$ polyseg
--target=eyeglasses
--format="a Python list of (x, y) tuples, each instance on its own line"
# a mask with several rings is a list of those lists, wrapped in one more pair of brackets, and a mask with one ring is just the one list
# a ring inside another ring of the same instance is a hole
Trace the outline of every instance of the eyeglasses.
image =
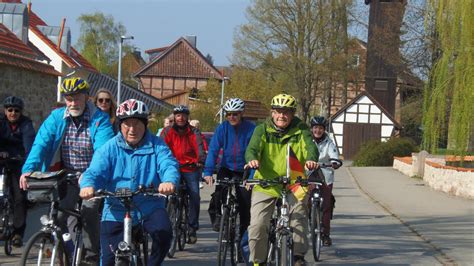
[(21, 111), (20, 109), (12, 108), (8, 108), (7, 111), (11, 113), (13, 112), (18, 113), (22, 112)]
[(100, 103), (105, 103), (103, 102), (107, 103), (110, 103), (111, 101), (111, 99), (109, 98), (99, 98), (98, 101)]
[(226, 117), (231, 116), (236, 117), (240, 114), (238, 113), (226, 113)]

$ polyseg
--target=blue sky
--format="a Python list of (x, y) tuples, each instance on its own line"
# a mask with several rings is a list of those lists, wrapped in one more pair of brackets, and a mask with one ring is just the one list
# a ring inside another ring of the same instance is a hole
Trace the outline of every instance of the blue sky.
[(121, 22), (126, 28), (129, 35), (133, 35), (134, 39), (130, 43), (141, 49), (143, 57), (145, 50), (169, 45), (173, 43), (180, 37), (186, 35), (197, 35), (197, 48), (205, 55), (208, 53), (212, 55), (215, 65), (228, 65), (232, 54), (233, 35), (237, 26), (246, 22), (245, 11), (251, 0), (136, 0), (132, 1), (118, 0), (31, 0), (33, 11), (39, 15), (48, 25), (59, 26), (62, 18), (66, 17), (66, 26), (70, 27), (72, 32), (72, 41), (75, 45), (80, 34), (80, 25), (75, 21), (82, 13), (91, 13), (99, 11), (112, 16), (116, 22)]

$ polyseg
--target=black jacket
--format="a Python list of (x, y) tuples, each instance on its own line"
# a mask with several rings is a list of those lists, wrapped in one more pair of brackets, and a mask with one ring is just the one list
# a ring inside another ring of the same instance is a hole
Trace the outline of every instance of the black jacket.
[(0, 114), (0, 151), (4, 152), (8, 152), (10, 157), (16, 157), (18, 156), (26, 158), (31, 149), (36, 133), (33, 127), (31, 119), (25, 116), (21, 115), (17, 123), (16, 130), (12, 131), (10, 124), (7, 118), (4, 114)]

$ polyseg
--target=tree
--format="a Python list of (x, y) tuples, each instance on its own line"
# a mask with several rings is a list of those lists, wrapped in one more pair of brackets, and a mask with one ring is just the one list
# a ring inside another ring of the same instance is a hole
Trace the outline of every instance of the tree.
[(240, 27), (235, 37), (234, 46), (235, 50), (233, 59), (234, 64), (253, 70), (265, 69), (270, 72), (270, 76), (286, 81), (284, 91), (293, 94), (297, 97), (302, 119), (306, 120), (309, 118), (310, 110), (317, 96), (332, 88), (333, 84), (334, 70), (340, 67), (333, 64), (342, 62), (342, 69), (346, 68), (348, 60), (336, 56), (337, 51), (343, 50), (347, 38), (339, 38), (341, 34), (348, 35), (342, 32), (347, 29), (347, 18), (345, 14), (349, 1), (345, 0), (330, 1), (322, 0), (255, 0), (247, 11), (248, 23)]
[[(126, 28), (120, 23), (116, 23), (111, 15), (105, 15), (101, 12), (96, 12), (92, 14), (82, 14), (77, 20), (81, 25), (81, 33), (77, 44), (82, 55), (95, 67), (102, 73), (111, 74), (113, 62), (117, 61), (118, 57), (118, 43), (120, 40), (120, 36), (126, 35)], [(132, 47), (124, 43), (123, 48), (124, 53), (132, 51)]]
[(439, 40), (437, 47), (439, 48), (439, 55), (430, 74), (430, 80), (425, 90), (423, 126), (424, 131), (423, 138), (423, 147), (435, 153), (438, 148), (439, 140), (443, 137), (444, 132), (448, 131), (448, 148), (453, 150), (460, 155), (473, 150), (472, 144), (474, 136), (474, 113), (471, 106), (474, 101), (474, 18), (471, 14), (474, 10), (474, 2), (470, 0), (449, 1), (445, 0), (430, 0), (430, 6), (434, 12), (435, 32)]

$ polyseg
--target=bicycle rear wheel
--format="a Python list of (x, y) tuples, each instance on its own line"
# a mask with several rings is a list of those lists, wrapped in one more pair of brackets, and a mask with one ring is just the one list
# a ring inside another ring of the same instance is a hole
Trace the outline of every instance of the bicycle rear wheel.
[(10, 236), (6, 237), (6, 238), (4, 242), (4, 251), (6, 255), (11, 256), (13, 247), (12, 246), (12, 240), (11, 236)]
[(175, 254), (177, 246), (180, 223), (180, 211), (178, 207), (177, 206), (175, 199), (171, 199), (167, 207), (167, 211), (171, 222), (172, 230), (172, 236), (171, 245), (169, 250), (167, 254), (169, 258), (173, 258)]
[(321, 217), (320, 202), (315, 202), (317, 203), (312, 204), (311, 213), (311, 222), (310, 227), (312, 239), (312, 246), (313, 256), (315, 261), (319, 261), (320, 259), (320, 254), (322, 246), (322, 240), (321, 221)]
[(37, 232), (31, 237), (26, 246), (24, 250), (21, 258), (20, 265), (68, 265), (68, 258), (64, 250), (62, 241), (58, 241), (56, 250), (55, 247), (55, 240), (52, 234), (44, 232)]

